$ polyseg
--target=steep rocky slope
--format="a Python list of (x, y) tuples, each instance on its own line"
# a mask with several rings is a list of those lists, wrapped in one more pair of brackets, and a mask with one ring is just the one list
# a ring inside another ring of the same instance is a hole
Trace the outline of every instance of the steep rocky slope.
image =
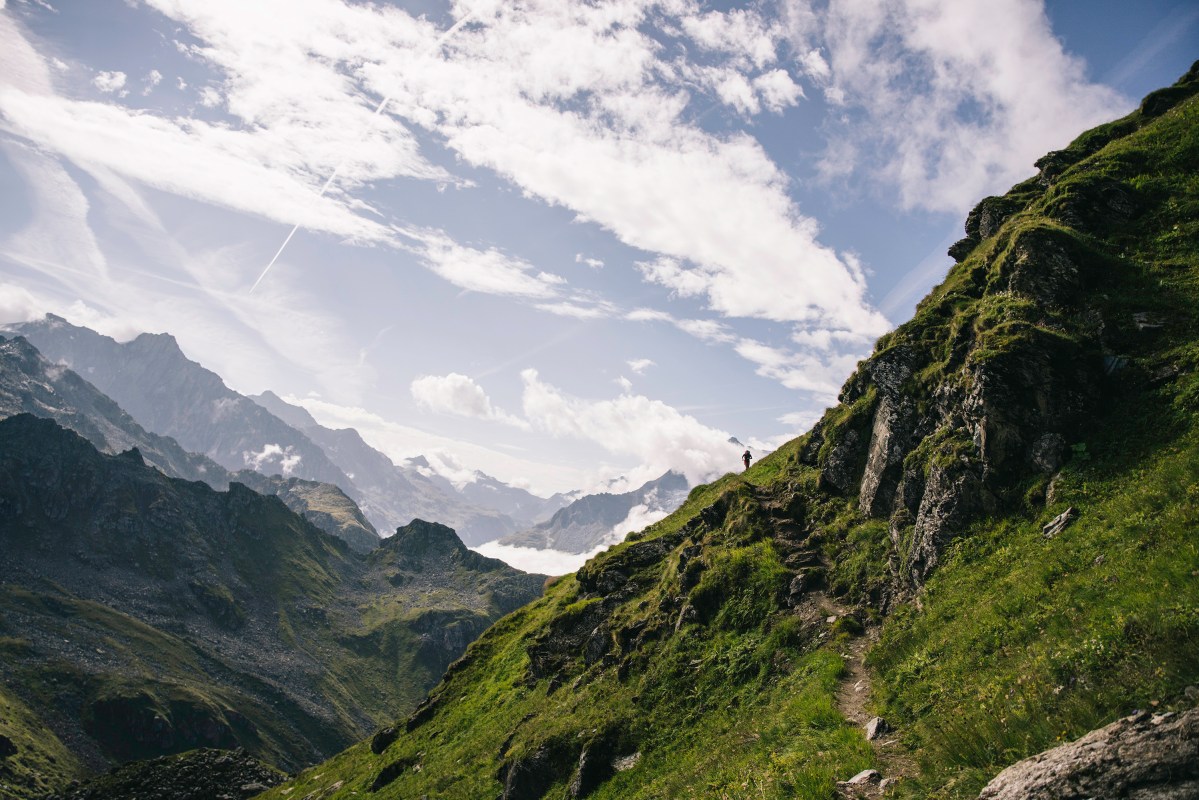
[[(900, 780), (887, 791), (910, 798), (973, 798), (1001, 768), (1140, 708), (1187, 709), (1199, 678), (1199, 549), (1199, 107), (1199, 63), (1175, 86), (1150, 95), (1131, 116), (1091, 131), (1038, 162), (1038, 175), (974, 209), (948, 278), (921, 303), (913, 320), (882, 338), (814, 430), (741, 473), (693, 490), (682, 509), (549, 586), (545, 597), (500, 621), (467, 650), (418, 710), (395, 729), (354, 747), (263, 797), (622, 797), (822, 798), (880, 790), (837, 784), (872, 766)], [(897, 729), (879, 744), (845, 719), (855, 690)], [(867, 649), (866, 670), (848, 686), (846, 662)]]
[(278, 495), (287, 505), (326, 532), (343, 539), (358, 551), (367, 552), (378, 545), (380, 537), (358, 508), (337, 486), (276, 475), (266, 476), (246, 469), (232, 473), (207, 457), (185, 451), (174, 439), (146, 431), (113, 400), (63, 365), (52, 364), (23, 337), (0, 338), (0, 419), (24, 412), (51, 419), (83, 436), (103, 453), (116, 454), (136, 447), (143, 459), (170, 477), (204, 481), (217, 490), (226, 490), (232, 479), (250, 486), (260, 493)]
[[(467, 551), (450, 529), (416, 520), (368, 555), (361, 555), (293, 513), (276, 497), (264, 497), (237, 483), (218, 493), (205, 484), (169, 478), (145, 463), (136, 449), (111, 457), (51, 421), (23, 414), (0, 421), (0, 651), (6, 713), (0, 716), (0, 733), (17, 748), (0, 763), (0, 782), (20, 787), (24, 798), (83, 769), (205, 746), (243, 748), (287, 770), (328, 756), (413, 705), (455, 657), (492, 621), (540, 594), (543, 580)], [(59, 742), (77, 763), (65, 763), (53, 743)]]

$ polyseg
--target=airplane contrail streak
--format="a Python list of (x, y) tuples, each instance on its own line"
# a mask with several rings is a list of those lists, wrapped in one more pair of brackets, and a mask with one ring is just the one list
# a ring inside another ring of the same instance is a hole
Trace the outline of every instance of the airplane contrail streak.
[[(288, 234), (274, 256), (267, 265), (249, 290), (248, 294), (252, 294), (279, 258), (301, 225), (297, 223)], [(434, 52), (464, 25), (470, 20), (474, 13), (470, 11), (442, 34), (429, 48), (430, 53)], [(318, 193), (317, 199), (324, 196), (344, 166), (347, 159), (343, 159), (335, 168)], [(383, 98), (375, 109), (372, 116), (378, 116), (391, 99), (389, 94)]]

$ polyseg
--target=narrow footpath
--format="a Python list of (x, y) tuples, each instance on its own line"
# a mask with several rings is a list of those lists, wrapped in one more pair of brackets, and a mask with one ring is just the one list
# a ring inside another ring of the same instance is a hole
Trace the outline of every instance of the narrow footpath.
[[(846, 668), (846, 675), (837, 692), (836, 705), (839, 712), (852, 724), (865, 732), (866, 727), (875, 716), (868, 708), (872, 694), (871, 676), (864, 663), (866, 652), (878, 641), (879, 629), (873, 626), (863, 634), (850, 641), (842, 652)], [(872, 780), (855, 785), (839, 784), (838, 789), (841, 797), (849, 799), (886, 797), (895, 794), (887, 789), (917, 772), (915, 761), (899, 741), (898, 731), (883, 729), (886, 731), (869, 742), (874, 749), (879, 775)]]

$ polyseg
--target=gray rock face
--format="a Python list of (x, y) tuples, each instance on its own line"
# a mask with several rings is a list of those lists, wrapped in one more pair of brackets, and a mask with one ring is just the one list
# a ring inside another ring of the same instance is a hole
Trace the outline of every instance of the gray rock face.
[(915, 524), (914, 534), (908, 556), (909, 569), (906, 577), (914, 585), (920, 584), (938, 564), (940, 555), (953, 536), (962, 529), (972, 514), (979, 508), (983, 485), (973, 462), (954, 461), (947, 464), (933, 464), (930, 469)]
[[(943, 549), (979, 514), (997, 509), (1028, 473), (1056, 474), (1070, 454), (1068, 444), (1085, 434), (1089, 410), (1098, 406), (1104, 375), (1100, 344), (1081, 335), (1064, 335), (1050, 320), (1068, 315), (1083, 317), (1086, 289), (1096, 268), (1072, 238), (1051, 227), (1016, 231), (975, 292), (1001, 292), (1018, 300), (1004, 303), (1001, 315), (962, 317), (943, 347), (922, 351), (905, 341), (886, 348), (861, 365), (842, 390), (841, 402), (858, 404), (849, 415), (818, 432), (823, 437), (820, 486), (831, 494), (856, 494), (862, 516), (889, 519), (891, 540), (896, 551), (893, 574), (900, 592), (916, 591), (938, 563)], [(1017, 208), (1010, 201), (981, 203), (966, 229), (975, 240), (994, 236)], [(872, 390), (877, 396), (868, 431), (860, 422), (862, 409)], [(930, 374), (939, 376), (935, 385), (919, 385)]]
[(858, 481), (861, 461), (868, 442), (858, 431), (852, 429), (845, 432), (841, 439), (832, 447), (820, 473), (820, 486), (828, 491), (841, 494), (848, 493)]
[(1144, 712), (1122, 719), (1081, 738), (1010, 766), (993, 779), (979, 795), (979, 800), (1087, 800), (1091, 798), (1126, 798), (1130, 800), (1193, 800), (1199, 797), (1199, 708), (1182, 714), (1152, 715)]
[(1043, 536), (1048, 539), (1053, 538), (1063, 531), (1078, 515), (1077, 511), (1072, 507), (1067, 509), (1057, 516), (1043, 527)]
[(884, 395), (875, 413), (866, 464), (861, 483), (859, 495), (859, 508), (862, 514), (869, 517), (887, 516), (892, 508), (905, 457), (913, 445), (912, 439), (916, 426), (916, 414), (912, 403), (905, 398)]

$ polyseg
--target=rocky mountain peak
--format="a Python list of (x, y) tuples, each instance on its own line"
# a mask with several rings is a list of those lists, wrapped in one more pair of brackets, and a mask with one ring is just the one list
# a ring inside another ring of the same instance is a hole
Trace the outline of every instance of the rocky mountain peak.
[(382, 548), (393, 554), (410, 558), (421, 559), (434, 554), (439, 555), (463, 551), (467, 549), (453, 529), (441, 524), (415, 518), (411, 523), (398, 528), (393, 536), (383, 540)]

